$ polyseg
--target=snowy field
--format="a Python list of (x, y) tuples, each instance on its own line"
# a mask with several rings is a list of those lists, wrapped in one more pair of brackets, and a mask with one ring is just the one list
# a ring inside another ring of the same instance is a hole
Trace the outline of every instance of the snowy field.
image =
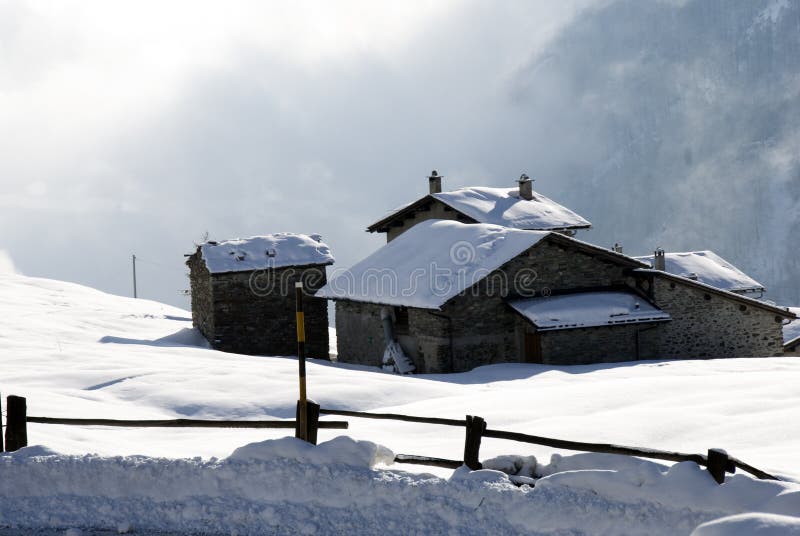
[[(482, 460), (507, 455), (536, 456), (522, 470), (540, 478), (534, 487), (512, 485), (503, 473), (390, 465), (390, 452), (460, 459), (464, 448), (461, 429), (397, 422), (350, 419), (349, 440), (336, 430), (320, 430), (320, 447), (312, 448), (283, 437), (286, 430), (135, 429), (28, 425), (30, 449), (0, 457), (0, 534), (19, 534), (31, 527), (60, 530), (200, 532), (232, 534), (346, 533), (461, 534), (636, 534), (659, 535), (800, 534), (800, 514), (800, 484), (761, 482), (735, 474), (721, 487), (694, 464), (665, 465), (614, 456), (570, 453), (495, 439), (483, 439)], [(485, 367), (463, 374), (398, 377), (378, 370), (311, 360), (308, 366), (309, 393), (322, 407), (455, 418), (479, 414), (494, 428), (582, 441), (607, 442), (699, 453), (716, 446), (757, 467), (794, 481), (800, 480), (800, 418), (800, 358), (768, 358), (559, 367), (518, 364)], [(74, 284), (0, 274), (0, 393), (27, 396), (29, 415), (50, 417), (292, 419), (297, 395), (297, 364), (294, 358), (237, 356), (208, 350), (192, 329), (189, 312), (157, 303), (112, 296)], [(694, 529), (703, 522), (752, 511), (774, 514), (735, 518)], [(508, 458), (486, 464), (499, 470)]]

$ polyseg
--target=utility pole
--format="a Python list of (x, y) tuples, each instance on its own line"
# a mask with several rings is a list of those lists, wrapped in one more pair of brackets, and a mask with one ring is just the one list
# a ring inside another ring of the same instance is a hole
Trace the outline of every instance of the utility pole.
[(137, 289), (136, 268), (136, 256), (134, 253), (132, 256), (133, 279), (133, 297), (137, 299)]

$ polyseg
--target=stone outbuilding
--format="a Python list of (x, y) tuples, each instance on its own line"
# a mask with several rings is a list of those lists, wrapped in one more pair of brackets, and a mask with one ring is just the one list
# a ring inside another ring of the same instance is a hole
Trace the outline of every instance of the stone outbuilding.
[(327, 301), (313, 297), (314, 293), (327, 283), (326, 267), (335, 261), (330, 249), (319, 236), (288, 233), (280, 233), (218, 242), (210, 241), (198, 246), (195, 252), (188, 256), (186, 263), (190, 270), (192, 316), (193, 324), (216, 350), (255, 355), (296, 355), (295, 296), (295, 282), (302, 282), (306, 291), (304, 302), (307, 356), (327, 359), (329, 354)]
[(572, 236), (579, 230), (591, 228), (591, 223), (580, 215), (532, 189), (533, 180), (523, 174), (518, 181), (518, 188), (468, 187), (442, 192), (442, 177), (434, 170), (429, 177), (429, 194), (394, 210), (367, 228), (368, 232), (386, 233), (387, 242), (392, 240), (421, 221), (436, 219), (452, 220), (464, 223), (488, 223), (516, 229), (553, 231)]
[[(554, 232), (521, 230), (496, 225), (430, 219), (418, 223), (348, 270), (336, 276), (316, 294), (335, 301), (339, 361), (380, 367), (387, 342), (385, 333), (392, 333), (418, 372), (435, 373), (465, 371), (481, 365), (506, 362), (524, 362), (562, 365), (625, 361), (641, 359), (782, 356), (782, 326), (795, 315), (788, 310), (651, 267), (640, 260)], [(382, 316), (393, 320), (393, 330), (384, 330)]]

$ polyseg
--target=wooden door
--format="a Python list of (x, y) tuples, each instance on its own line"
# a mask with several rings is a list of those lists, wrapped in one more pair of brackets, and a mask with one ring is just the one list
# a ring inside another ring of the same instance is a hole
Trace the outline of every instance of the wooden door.
[(541, 336), (538, 331), (527, 331), (526, 329), (525, 335), (524, 348), (525, 362), (530, 363), (543, 363)]

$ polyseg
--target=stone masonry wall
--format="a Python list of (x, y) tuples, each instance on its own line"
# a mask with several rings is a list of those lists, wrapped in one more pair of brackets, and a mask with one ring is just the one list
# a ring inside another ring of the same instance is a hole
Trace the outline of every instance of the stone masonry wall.
[[(542, 332), (542, 346), (543, 364), (572, 365), (630, 361), (640, 359), (653, 359), (657, 356), (651, 335), (652, 331), (659, 329), (658, 324), (637, 324), (633, 325), (618, 325)], [(639, 347), (637, 354), (637, 338)]]
[(186, 263), (190, 270), (190, 284), (192, 316), (193, 326), (200, 331), (203, 336), (210, 341), (214, 336), (213, 296), (211, 290), (211, 283), (210, 274), (206, 267), (199, 254), (195, 253), (188, 258)]
[(386, 306), (352, 301), (338, 300), (335, 303), (336, 316), (335, 320), (337, 336), (337, 359), (341, 362), (358, 364), (370, 366), (381, 366), (386, 343), (381, 320), (381, 309)]
[[(306, 356), (327, 359), (329, 355), (327, 301), (310, 296), (326, 283), (325, 266), (292, 267), (260, 272), (236, 272), (216, 274), (209, 274), (203, 261), (193, 255), (187, 262), (191, 270), (193, 323), (217, 350), (254, 355), (297, 355), (294, 283), (303, 279), (306, 291), (303, 303), (306, 338)], [(258, 284), (265, 285), (268, 277), (274, 282), (279, 282), (271, 290), (260, 295), (251, 288), (251, 276), (259, 275)]]
[(672, 316), (672, 321), (661, 325), (654, 335), (659, 358), (675, 358), (680, 359), (697, 358), (782, 356), (782, 318), (774, 313), (721, 296), (687, 284), (656, 276), (654, 280), (654, 293), (656, 305)]

